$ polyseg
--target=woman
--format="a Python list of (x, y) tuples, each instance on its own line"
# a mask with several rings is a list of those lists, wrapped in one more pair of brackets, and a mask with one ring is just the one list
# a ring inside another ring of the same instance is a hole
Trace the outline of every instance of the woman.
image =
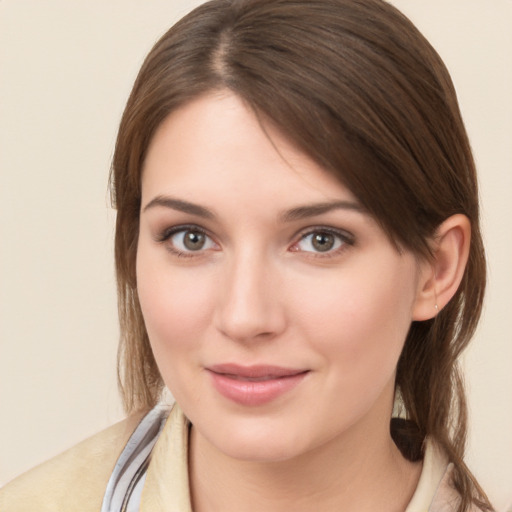
[[(450, 78), (437, 54), (406, 18), (382, 1), (213, 0), (179, 21), (153, 48), (140, 71), (121, 122), (113, 163), (112, 190), (117, 211), (116, 256), (121, 326), (120, 383), (130, 419), (7, 486), (0, 501), (5, 510), (26, 509), (28, 503), (43, 510), (271, 510), (432, 510), (492, 510), (488, 500), (463, 462), (467, 410), (456, 360), (476, 328), (485, 285), (485, 263), (479, 228), (475, 169)], [(156, 405), (166, 385), (178, 402), (170, 411)], [(394, 402), (402, 415), (391, 421)]]

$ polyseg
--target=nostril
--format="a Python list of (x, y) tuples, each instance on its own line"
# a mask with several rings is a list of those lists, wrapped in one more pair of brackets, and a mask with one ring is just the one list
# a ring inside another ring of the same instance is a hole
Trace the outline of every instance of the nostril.
[(283, 323), (280, 319), (276, 311), (256, 310), (246, 311), (243, 315), (239, 308), (239, 311), (230, 310), (225, 310), (220, 314), (217, 322), (217, 326), (220, 332), (226, 337), (239, 342), (261, 341), (273, 339), (276, 336), (283, 330)]

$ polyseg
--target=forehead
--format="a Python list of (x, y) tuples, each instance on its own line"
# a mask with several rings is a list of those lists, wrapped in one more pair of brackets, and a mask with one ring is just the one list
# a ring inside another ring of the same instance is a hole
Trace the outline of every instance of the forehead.
[(271, 124), (261, 122), (250, 108), (234, 94), (224, 91), (203, 96), (181, 107), (168, 116), (157, 130), (150, 144), (144, 166), (142, 178), (143, 202), (158, 194), (182, 195), (191, 200), (200, 198), (212, 201), (229, 196), (245, 201), (264, 198), (273, 204), (281, 204), (293, 201), (310, 201), (355, 200), (354, 195), (333, 176), (296, 147)]

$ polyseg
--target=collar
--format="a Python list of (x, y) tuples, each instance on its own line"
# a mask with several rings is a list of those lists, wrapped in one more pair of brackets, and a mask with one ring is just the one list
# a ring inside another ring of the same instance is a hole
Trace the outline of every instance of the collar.
[(188, 454), (189, 422), (176, 403), (172, 409), (151, 455), (151, 461), (148, 468), (141, 501), (140, 512), (192, 512), (189, 488), (188, 467)]
[[(140, 512), (192, 512), (189, 488), (188, 463), (189, 422), (176, 403), (172, 409), (153, 449), (141, 500)], [(454, 501), (457, 495), (450, 485), (452, 468), (442, 451), (432, 442), (427, 439), (422, 471), (417, 488), (405, 512), (446, 512), (454, 510)]]

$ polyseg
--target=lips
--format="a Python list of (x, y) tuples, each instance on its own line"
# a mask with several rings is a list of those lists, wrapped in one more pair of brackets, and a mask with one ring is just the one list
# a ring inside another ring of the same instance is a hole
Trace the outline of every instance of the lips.
[(211, 377), (214, 388), (224, 397), (240, 405), (249, 406), (263, 405), (273, 401), (295, 388), (305, 378), (309, 370), (288, 368), (268, 365), (244, 366), (233, 364), (222, 364), (206, 368)]

